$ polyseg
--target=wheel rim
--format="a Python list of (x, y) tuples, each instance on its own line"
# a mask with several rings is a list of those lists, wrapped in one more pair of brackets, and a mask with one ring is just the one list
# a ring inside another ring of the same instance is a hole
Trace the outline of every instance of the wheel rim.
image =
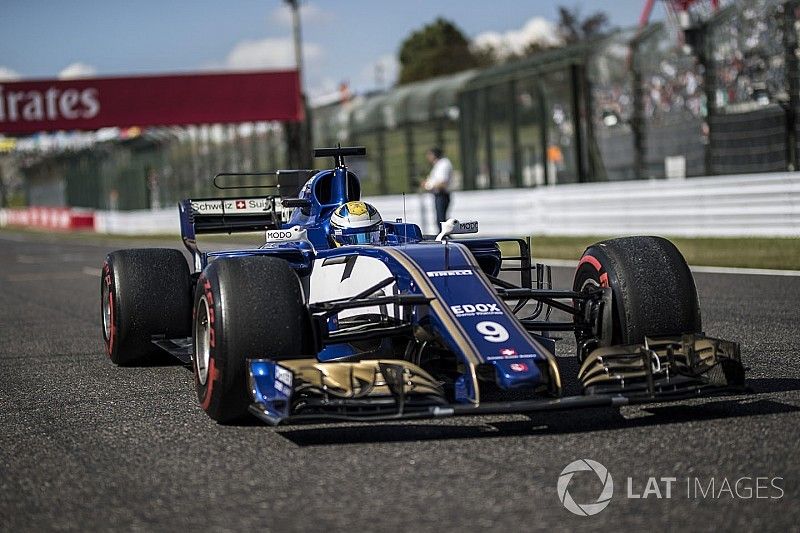
[(111, 331), (111, 310), (110, 291), (107, 284), (103, 283), (101, 291), (102, 318), (103, 326), (103, 333), (106, 341), (110, 341)]
[(208, 369), (210, 358), (210, 348), (211, 326), (209, 320), (209, 307), (207, 299), (204, 295), (199, 302), (196, 316), (194, 332), (195, 346), (195, 356), (197, 376), (200, 383), (205, 386), (208, 375)]
[(588, 289), (593, 289), (600, 288), (601, 286), (598, 282), (591, 278), (587, 278), (583, 283), (581, 287), (579, 292), (583, 292), (587, 290)]
[[(596, 289), (600, 288), (601, 286), (597, 281), (591, 278), (587, 278), (581, 285), (578, 292), (585, 292), (589, 290)], [(579, 337), (576, 331), (576, 338), (579, 344), (584, 337)], [(581, 363), (583, 361), (579, 351), (578, 355), (578, 359)]]

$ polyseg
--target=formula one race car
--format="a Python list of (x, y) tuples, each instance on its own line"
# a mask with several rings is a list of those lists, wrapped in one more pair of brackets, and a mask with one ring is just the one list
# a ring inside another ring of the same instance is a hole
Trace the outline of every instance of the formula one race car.
[[(591, 245), (579, 260), (572, 289), (553, 290), (549, 268), (532, 262), (529, 240), (510, 238), (453, 238), (478, 231), (478, 222), (446, 221), (439, 236), (424, 236), (419, 227), (404, 220), (383, 221), (373, 206), (360, 201), (360, 180), (345, 166), (345, 156), (365, 155), (364, 147), (316, 149), (316, 157), (334, 157), (335, 169), (320, 171), (277, 171), (276, 195), (183, 200), (179, 206), (183, 242), (194, 260), (193, 274), (180, 250), (135, 249), (112, 252), (103, 264), (101, 290), (103, 335), (110, 360), (124, 366), (165, 350), (193, 367), (197, 395), (202, 408), (217, 422), (234, 421), (250, 413), (270, 424), (315, 420), (389, 420), (475, 414), (510, 413), (666, 401), (742, 389), (745, 380), (737, 343), (704, 336), (694, 281), (683, 257), (672, 243), (659, 237), (625, 237)], [(261, 247), (204, 253), (197, 248), (197, 234), (265, 231)], [(565, 377), (558, 364), (553, 333), (574, 332), (578, 374)], [(306, 180), (293, 197), (282, 194), (281, 180), (290, 175)], [(581, 394), (564, 396), (567, 378), (577, 381)], [(218, 174), (213, 181), (221, 190), (231, 188), (219, 182), (232, 174)]]

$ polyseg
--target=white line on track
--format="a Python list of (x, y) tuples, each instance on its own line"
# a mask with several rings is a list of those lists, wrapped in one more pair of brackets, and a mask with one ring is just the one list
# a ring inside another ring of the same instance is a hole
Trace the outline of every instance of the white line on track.
[(691, 270), (703, 273), (726, 274), (754, 275), (777, 276), (800, 276), (800, 270), (783, 270), (771, 269), (749, 268), (721, 267), (701, 266), (690, 266)]
[(90, 267), (83, 267), (80, 272), (74, 271), (44, 272), (36, 272), (12, 274), (7, 274), (6, 277), (9, 282), (32, 282), (39, 281), (62, 280), (81, 278), (85, 276), (99, 277), (101, 274), (101, 269)]
[(27, 242), (27, 239), (25, 235), (9, 235), (3, 234), (5, 235), (0, 235), (0, 240), (10, 241), (15, 242)]
[(82, 278), (87, 274), (84, 272), (59, 271), (61, 272), (52, 272), (9, 274), (6, 276), (9, 282), (30, 282), (41, 281), (64, 280)]
[[(720, 274), (754, 275), (775, 276), (786, 276), (793, 277), (800, 276), (800, 270), (785, 270), (752, 268), (727, 267), (705, 266), (690, 266), (690, 269), (695, 272), (703, 273)], [(576, 268), (577, 261), (554, 259), (536, 259), (537, 262), (556, 267), (563, 267)]]
[(81, 253), (68, 253), (64, 254), (50, 254), (28, 255), (17, 255), (17, 262), (23, 264), (37, 264), (52, 263), (75, 262), (87, 261), (93, 257), (92, 255)]

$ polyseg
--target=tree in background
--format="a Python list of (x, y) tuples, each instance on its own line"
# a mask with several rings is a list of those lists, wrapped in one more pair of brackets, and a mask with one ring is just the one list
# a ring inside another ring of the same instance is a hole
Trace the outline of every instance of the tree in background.
[[(472, 45), (473, 54), (478, 60), (480, 66), (505, 63), (535, 55), (546, 51), (571, 45), (600, 36), (610, 30), (607, 14), (599, 10), (585, 18), (581, 17), (579, 7), (569, 8), (561, 6), (558, 10), (558, 22), (554, 24), (550, 23), (550, 32), (542, 33), (543, 28), (548, 29), (539, 18), (530, 19), (522, 29), (510, 31), (503, 35), (496, 32), (487, 32), (479, 36)], [(529, 33), (528, 42), (520, 42), (520, 38)]]
[(584, 40), (592, 39), (601, 35), (609, 29), (609, 22), (607, 14), (601, 11), (596, 12), (582, 19), (580, 15), (580, 11), (578, 7), (568, 8), (563, 6), (559, 6), (559, 20), (558, 24), (559, 32), (563, 40), (564, 45), (574, 44)]
[(482, 45), (476, 46), (470, 42), (460, 29), (450, 21), (440, 18), (409, 35), (401, 44), (399, 56), (400, 69), (398, 85), (458, 72), (472, 68), (489, 66), (519, 59), (552, 49), (570, 45), (600, 36), (610, 29), (607, 13), (598, 11), (582, 19), (579, 7), (568, 8), (561, 5), (558, 9), (558, 20), (554, 32), (558, 34), (556, 39), (531, 41), (524, 48), (510, 51), (503, 46)]
[(454, 23), (438, 17), (435, 21), (414, 32), (402, 42), (399, 55), (400, 71), (397, 84), (403, 84), (458, 72), (475, 67), (481, 66), (481, 58), (477, 56), (471, 51), (469, 41)]

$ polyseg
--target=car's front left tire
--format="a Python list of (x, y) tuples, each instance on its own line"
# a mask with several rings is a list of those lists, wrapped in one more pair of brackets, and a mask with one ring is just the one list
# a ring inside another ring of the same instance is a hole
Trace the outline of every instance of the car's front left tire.
[(275, 360), (313, 356), (310, 352), (312, 343), (310, 321), (299, 278), (285, 260), (268, 257), (217, 258), (201, 274), (195, 290), (193, 327), (195, 388), (201, 406), (211, 418), (221, 423), (233, 422), (244, 417), (251, 402), (247, 381), (247, 359), (266, 358)]

